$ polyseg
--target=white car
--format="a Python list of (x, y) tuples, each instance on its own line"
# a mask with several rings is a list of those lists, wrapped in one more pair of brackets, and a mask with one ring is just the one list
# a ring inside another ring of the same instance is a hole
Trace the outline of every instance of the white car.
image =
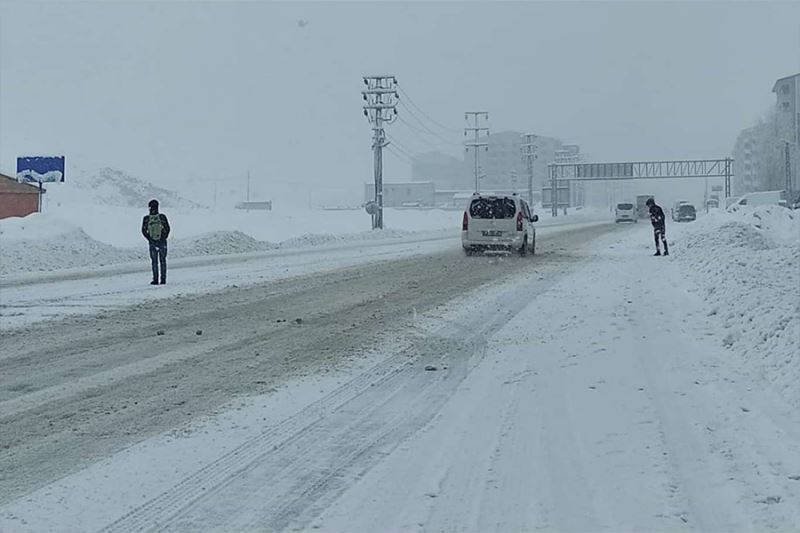
[(491, 250), (502, 250), (515, 251), (523, 256), (528, 253), (535, 254), (536, 231), (533, 223), (538, 221), (538, 215), (533, 214), (526, 201), (517, 196), (474, 194), (464, 214), (462, 225), (462, 245), (466, 254), (470, 255), (476, 252)]
[(615, 210), (615, 222), (618, 223), (623, 221), (627, 221), (631, 222), (638, 223), (638, 218), (635, 205), (632, 203), (617, 203)]

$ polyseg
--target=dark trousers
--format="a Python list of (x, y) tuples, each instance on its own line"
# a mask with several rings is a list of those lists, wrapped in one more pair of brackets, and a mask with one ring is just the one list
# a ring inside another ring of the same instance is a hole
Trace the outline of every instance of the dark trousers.
[(152, 268), (153, 278), (154, 281), (159, 281), (159, 265), (161, 274), (160, 279), (162, 282), (166, 282), (166, 267), (167, 245), (167, 241), (156, 241), (158, 242), (150, 241), (149, 248)]
[(660, 243), (663, 243), (665, 253), (668, 252), (668, 248), (667, 241), (665, 235), (665, 226), (654, 226), (654, 238), (656, 249), (660, 251)]

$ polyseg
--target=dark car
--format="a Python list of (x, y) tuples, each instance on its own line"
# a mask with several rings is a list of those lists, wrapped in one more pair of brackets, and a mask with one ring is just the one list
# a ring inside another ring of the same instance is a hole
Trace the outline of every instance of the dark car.
[(696, 220), (696, 210), (694, 206), (690, 204), (681, 204), (674, 209), (673, 215), (673, 219), (678, 222), (692, 221)]

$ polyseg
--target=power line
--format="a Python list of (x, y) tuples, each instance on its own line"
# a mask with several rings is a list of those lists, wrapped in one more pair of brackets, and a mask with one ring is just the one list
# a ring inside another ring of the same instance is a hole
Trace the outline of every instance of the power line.
[(416, 155), (413, 150), (405, 147), (394, 138), (388, 135), (386, 136), (392, 143), (388, 145), (394, 148), (401, 152), (409, 158), (412, 159), (417, 156)]
[(435, 120), (422, 110), (404, 90), (402, 87), (398, 86), (398, 91), (402, 94), (404, 98), (401, 103), (407, 99), (411, 105), (415, 108), (424, 116), (430, 121), (434, 124), (446, 131), (452, 133), (456, 133), (460, 134), (459, 130), (447, 127)]
[(389, 152), (399, 159), (409, 164), (413, 164), (414, 162), (410, 157), (399, 151), (391, 145), (390, 145), (385, 148)]
[(407, 106), (401, 99), (400, 104), (428, 133), (446, 144), (450, 144), (454, 145), (461, 146), (460, 144), (448, 140), (444, 138), (432, 130), (414, 113), (412, 109)]
[[(398, 116), (398, 121), (403, 124), (411, 130), (420, 135), (430, 136), (431, 134), (420, 129), (410, 123), (402, 118), (403, 117)], [(437, 139), (437, 143), (430, 143), (428, 144), (439, 145), (456, 146), (462, 149), (463, 144), (450, 141), (447, 141), (440, 137), (433, 135)], [(428, 143), (428, 140), (424, 141)]]

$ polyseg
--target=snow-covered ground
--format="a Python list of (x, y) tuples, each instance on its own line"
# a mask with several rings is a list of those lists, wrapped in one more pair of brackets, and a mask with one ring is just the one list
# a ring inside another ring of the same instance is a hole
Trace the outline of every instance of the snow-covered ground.
[[(0, 508), (0, 530), (17, 531), (133, 530), (157, 526), (172, 531), (312, 528), (327, 531), (513, 531), (537, 529), (583, 531), (793, 531), (800, 522), (800, 308), (800, 217), (783, 208), (759, 208), (742, 213), (705, 215), (692, 224), (668, 224), (671, 256), (652, 257), (652, 234), (647, 224), (622, 227), (579, 249), (553, 248), (515, 275), (485, 291), (481, 287), (415, 318), (410, 328), (391, 331), (390, 339), (337, 371), (293, 380), (271, 393), (237, 400), (230, 408), (154, 437)], [(423, 255), (441, 249), (440, 241), (413, 253)]]

